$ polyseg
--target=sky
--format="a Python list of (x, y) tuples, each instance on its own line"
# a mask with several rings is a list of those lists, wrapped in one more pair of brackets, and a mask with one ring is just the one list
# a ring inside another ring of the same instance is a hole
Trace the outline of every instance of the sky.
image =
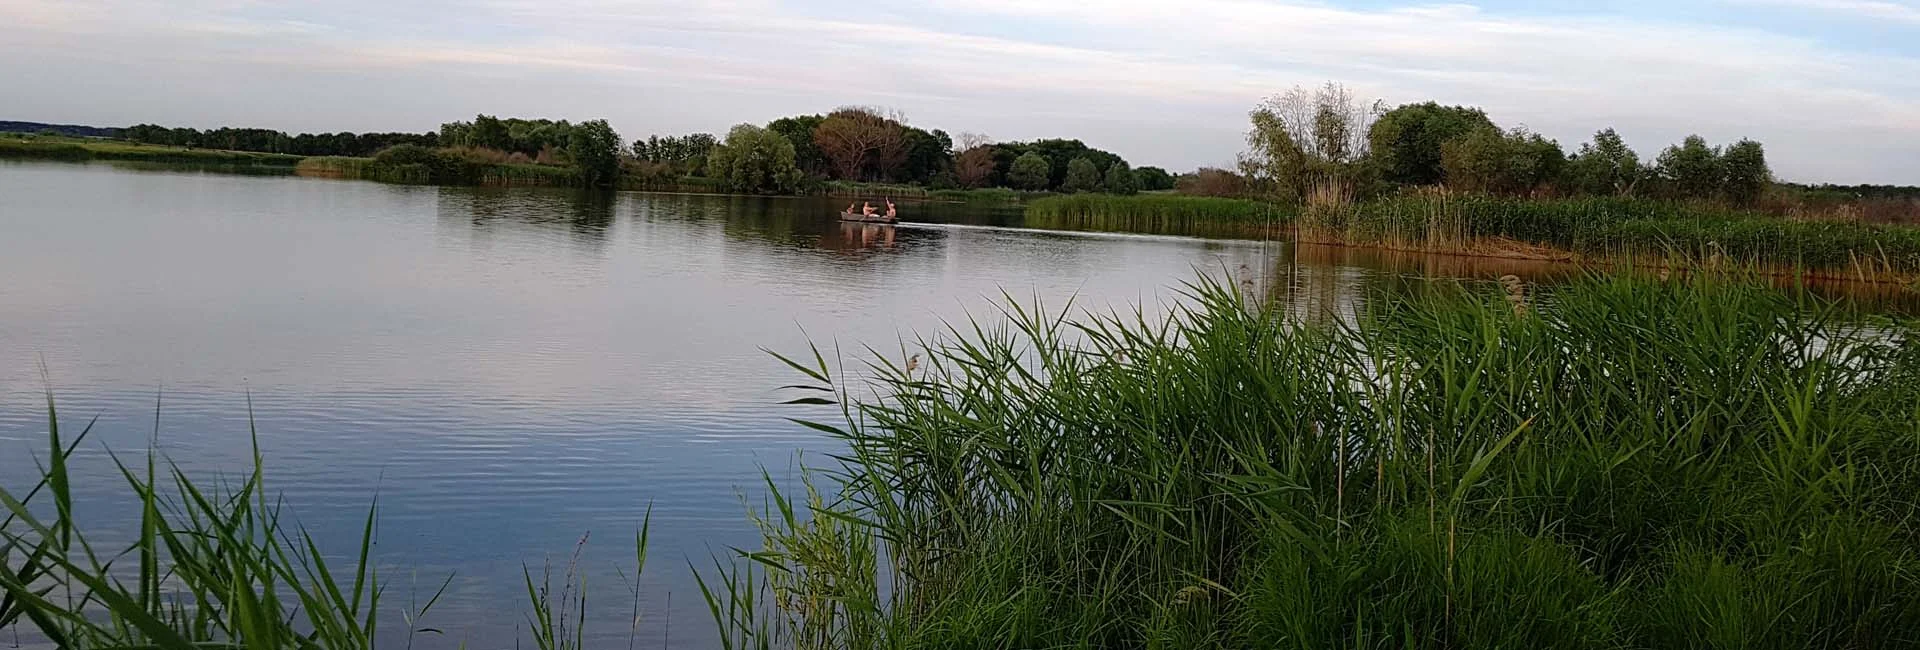
[(422, 131), (475, 114), (609, 120), (626, 138), (704, 132), (851, 105), (878, 105), (902, 111), (915, 126), (984, 134), (1001, 141), (1067, 137), (1172, 171), (1231, 165), (1243, 147), (1248, 111), (1268, 95), (1334, 80), (1387, 105), (1430, 100), (1483, 107), (1497, 124), (1542, 132), (1572, 151), (1600, 128), (1613, 127), (1647, 159), (1691, 133), (1721, 145), (1747, 137), (1763, 142), (1777, 177), (1804, 182), (1920, 184), (1920, 0), (1488, 0), (1480, 2), (1221, 0), (337, 0), (0, 0), (0, 119), (115, 126), (144, 122), (193, 127), (256, 126), (290, 131)]

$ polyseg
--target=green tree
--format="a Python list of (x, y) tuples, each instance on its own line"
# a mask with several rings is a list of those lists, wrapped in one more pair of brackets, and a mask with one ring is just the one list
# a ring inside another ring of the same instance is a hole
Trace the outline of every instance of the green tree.
[(1060, 191), (1073, 193), (1097, 191), (1101, 187), (1101, 176), (1099, 168), (1091, 159), (1084, 157), (1077, 157), (1070, 161), (1065, 178), (1060, 186)]
[(1136, 187), (1142, 191), (1161, 191), (1174, 189), (1175, 183), (1174, 177), (1163, 168), (1151, 166), (1137, 168), (1133, 171), (1136, 177)]
[(1662, 152), (1656, 160), (1655, 172), (1663, 187), (1664, 192), (1671, 198), (1692, 199), (1712, 198), (1717, 195), (1725, 179), (1725, 172), (1721, 163), (1721, 154), (1698, 135), (1690, 135), (1679, 145), (1671, 146)]
[(1129, 165), (1124, 161), (1119, 161), (1108, 167), (1103, 176), (1103, 190), (1108, 193), (1119, 195), (1132, 195), (1138, 192), (1137, 178)]
[(1018, 189), (1033, 190), (1043, 190), (1049, 187), (1051, 167), (1046, 157), (1034, 152), (1028, 152), (1014, 160), (1007, 175), (1009, 183)]
[(477, 115), (473, 122), (466, 142), (459, 143), (467, 146), (499, 149), (506, 150), (512, 148), (512, 141), (507, 125), (496, 117), (485, 115)]
[(723, 144), (715, 148), (708, 158), (709, 170), (728, 191), (761, 194), (782, 194), (795, 192), (798, 188), (801, 175), (797, 166), (795, 150), (792, 143), (785, 137), (767, 129), (748, 124), (741, 124), (730, 130)]
[(1375, 121), (1368, 135), (1372, 153), (1384, 180), (1400, 184), (1427, 185), (1439, 183), (1443, 178), (1442, 147), (1446, 142), (1480, 130), (1496, 128), (1482, 109), (1462, 106), (1446, 106), (1431, 101), (1418, 104), (1406, 104), (1386, 112)]
[(1379, 104), (1359, 103), (1350, 91), (1340, 84), (1330, 82), (1313, 91), (1301, 86), (1264, 99), (1250, 114), (1251, 128), (1247, 135), (1249, 149), (1240, 160), (1241, 173), (1265, 192), (1287, 199), (1301, 199), (1321, 190), (1348, 195), (1370, 185), (1371, 173), (1366, 162), (1370, 145), (1367, 138)]
[(928, 183), (941, 172), (950, 171), (953, 166), (952, 140), (945, 132), (939, 130), (929, 131), (907, 126), (904, 132), (905, 159), (899, 180), (916, 183)]
[(793, 144), (796, 154), (796, 164), (805, 175), (826, 176), (829, 162), (815, 142), (815, 132), (826, 117), (818, 114), (780, 118), (769, 123), (767, 128), (785, 137)]
[(1049, 139), (1023, 143), (1001, 143), (993, 145), (996, 172), (1005, 179), (1011, 172), (1011, 165), (1019, 157), (1030, 152), (1044, 157), (1049, 162), (1049, 181), (1044, 189), (1057, 187), (1064, 183), (1069, 164), (1076, 158), (1085, 157), (1093, 163), (1096, 169), (1103, 169), (1124, 158), (1113, 153), (1089, 147), (1081, 141), (1068, 139)]
[(568, 155), (581, 172), (583, 181), (586, 185), (596, 187), (610, 187), (616, 185), (619, 179), (622, 142), (620, 137), (605, 120), (590, 120), (573, 127), (568, 145)]
[(1637, 156), (1621, 139), (1613, 129), (1609, 128), (1597, 132), (1590, 143), (1583, 144), (1579, 152), (1568, 161), (1566, 172), (1568, 189), (1577, 193), (1593, 195), (1630, 195), (1644, 174)]
[(1477, 130), (1465, 136), (1445, 143), (1442, 148), (1442, 165), (1445, 182), (1451, 187), (1465, 191), (1526, 195), (1560, 177), (1566, 158), (1556, 142), (1522, 129), (1505, 132), (1490, 128)]
[(1760, 198), (1773, 179), (1765, 159), (1764, 149), (1760, 143), (1749, 139), (1743, 139), (1726, 148), (1719, 161), (1723, 172), (1723, 193), (1728, 200), (1738, 205), (1750, 205)]

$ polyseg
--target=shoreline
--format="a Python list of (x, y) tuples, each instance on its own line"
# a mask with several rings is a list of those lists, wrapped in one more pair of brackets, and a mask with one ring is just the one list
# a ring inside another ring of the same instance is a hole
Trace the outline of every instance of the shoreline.
[[(1026, 207), (1019, 229), (1047, 232), (1105, 233), (1213, 240), (1239, 240), (1477, 260), (1544, 263), (1576, 270), (1607, 271), (1633, 269), (1666, 272), (1733, 269), (1763, 277), (1891, 287), (1906, 291), (1920, 291), (1920, 271), (1901, 271), (1885, 261), (1862, 260), (1854, 254), (1843, 268), (1783, 264), (1720, 254), (1705, 257), (1681, 253), (1632, 251), (1597, 254), (1503, 236), (1482, 236), (1439, 244), (1405, 241), (1401, 238), (1366, 241), (1326, 234), (1303, 235), (1299, 218), (1278, 207), (1275, 220), (1258, 224), (1239, 219), (1156, 215), (1153, 227), (1128, 227), (1131, 215), (1115, 218), (1085, 214), (1036, 216), (1029, 199), (1057, 197), (1012, 195), (1013, 202), (1005, 202), (1006, 192), (995, 190), (926, 190), (919, 196), (900, 196), (901, 202), (955, 206)], [(456, 187), (573, 187), (570, 168), (542, 167), (531, 172), (519, 169), (527, 165), (488, 165), (513, 169), (483, 171), (477, 184), (423, 183), (363, 176), (369, 158), (302, 156), (99, 142), (85, 143), (0, 139), (0, 160), (56, 162), (147, 162), (162, 165), (227, 165), (289, 170), (292, 175), (310, 178)], [(827, 187), (817, 194), (767, 195), (698, 190), (681, 183), (646, 184), (625, 182), (610, 191), (692, 196), (799, 199), (836, 199), (861, 196), (862, 187), (841, 184)], [(1108, 196), (1084, 195), (1130, 202), (1156, 199), (1165, 195)], [(946, 193), (982, 192), (992, 197), (942, 196)], [(1182, 197), (1196, 201), (1241, 202), (1237, 200)], [(898, 188), (875, 186), (874, 192)], [(1113, 225), (1093, 226), (1096, 219)], [(1037, 223), (1033, 221), (1063, 221), (1068, 223)]]

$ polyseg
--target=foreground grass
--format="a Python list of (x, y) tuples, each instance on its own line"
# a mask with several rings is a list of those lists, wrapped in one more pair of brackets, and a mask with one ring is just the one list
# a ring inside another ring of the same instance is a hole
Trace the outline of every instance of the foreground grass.
[(790, 637), (798, 647), (1650, 648), (1894, 648), (1920, 645), (1920, 540), (1913, 536), (1920, 494), (1920, 345), (1910, 324), (1873, 323), (1827, 305), (1744, 284), (1590, 279), (1535, 297), (1519, 286), (1482, 293), (1440, 288), (1422, 296), (1381, 296), (1351, 321), (1287, 318), (1213, 284), (1197, 287), (1197, 304), (1165, 320), (1090, 316), (1072, 321), (1014, 309), (1011, 328), (964, 327), (915, 351), (908, 361), (874, 363), (872, 383), (841, 385), (819, 357), (794, 365), (808, 376), (811, 400), (843, 404), (846, 421), (813, 425), (848, 442), (846, 459), (818, 476), (845, 487), (780, 498), (762, 520), (768, 543), (730, 571), (727, 594), (772, 593), (778, 611), (756, 618), (745, 604), (721, 609), (737, 647)]
[(270, 165), (283, 166), (296, 165), (302, 158), (294, 155), (187, 148), (139, 144), (121, 141), (45, 136), (28, 137), (0, 137), (0, 158), (12, 158), (77, 161), (94, 160), (117, 160), (147, 162)]
[[(75, 477), (68, 472), (68, 460), (92, 430), (92, 424), (70, 439), (63, 436), (52, 398), (48, 397), (48, 449), (41, 477), (22, 494), (0, 488), (0, 629), (23, 624), (58, 648), (201, 650), (224, 648), (372, 649), (386, 627), (402, 627), (409, 648), (417, 635), (444, 633), (422, 623), (451, 583), (451, 574), (429, 596), (402, 610), (381, 603), (386, 588), (373, 559), (377, 509), (369, 506), (352, 565), (330, 568), (314, 538), (283, 515), (278, 495), (268, 491), (261, 452), (255, 443), (251, 470), (239, 483), (197, 483), (178, 467), (152, 454), (131, 465), (115, 457), (119, 477)], [(558, 583), (549, 569), (538, 578), (525, 569), (528, 634), (538, 650), (582, 649), (583, 575), (570, 565)], [(131, 544), (101, 547), (77, 526), (73, 490), (76, 480), (120, 480), (139, 505), (137, 528)], [(646, 565), (651, 508), (635, 537), (635, 579)]]

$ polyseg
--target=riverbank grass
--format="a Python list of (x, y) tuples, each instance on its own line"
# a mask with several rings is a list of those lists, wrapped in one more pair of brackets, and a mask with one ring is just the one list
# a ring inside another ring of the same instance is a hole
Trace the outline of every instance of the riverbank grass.
[(38, 135), (21, 137), (0, 137), (0, 158), (82, 161), (89, 160), (109, 160), (168, 163), (236, 164), (290, 166), (299, 162), (302, 157), (293, 155), (147, 145), (123, 141)]
[[(802, 401), (839, 403), (846, 417), (809, 425), (845, 441), (848, 451), (816, 476), (845, 487), (777, 498), (762, 516), (765, 547), (748, 554), (739, 592), (763, 584), (780, 607), (751, 623), (811, 647), (1777, 648), (1904, 647), (1920, 642), (1920, 545), (1908, 532), (1920, 518), (1920, 350), (1913, 326), (1868, 318), (1801, 295), (1704, 275), (1687, 281), (1588, 278), (1550, 291), (1518, 283), (1376, 295), (1352, 318), (1298, 317), (1218, 283), (1193, 286), (1191, 303), (1165, 319), (1136, 313), (1073, 318), (1010, 305), (1010, 325), (964, 324), (894, 359), (874, 360), (871, 381), (844, 383), (820, 355), (789, 362), (803, 373)], [(749, 639), (752, 626), (721, 620)]]

